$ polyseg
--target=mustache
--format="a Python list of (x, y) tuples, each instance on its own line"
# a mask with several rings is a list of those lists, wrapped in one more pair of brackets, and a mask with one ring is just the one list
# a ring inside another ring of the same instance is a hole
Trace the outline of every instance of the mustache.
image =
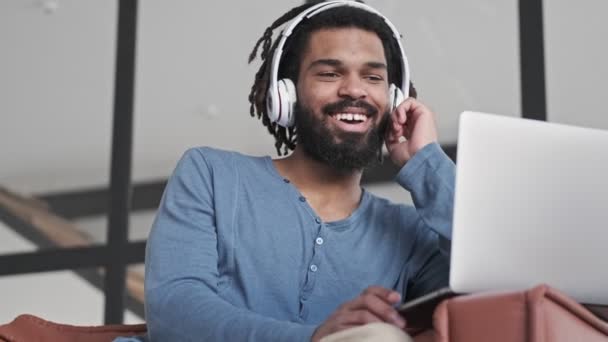
[(329, 115), (334, 113), (343, 112), (347, 108), (351, 107), (361, 108), (365, 110), (367, 116), (373, 116), (377, 114), (378, 110), (373, 106), (367, 102), (362, 100), (343, 99), (343, 100), (328, 104), (322, 107), (322, 113)]

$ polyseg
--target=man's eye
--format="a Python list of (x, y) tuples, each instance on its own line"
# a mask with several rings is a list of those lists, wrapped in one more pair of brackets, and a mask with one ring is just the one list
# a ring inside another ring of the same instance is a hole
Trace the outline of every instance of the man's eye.
[(319, 76), (326, 78), (334, 78), (338, 77), (338, 74), (334, 72), (323, 72), (319, 73)]
[(369, 75), (365, 77), (372, 82), (380, 82), (384, 80), (384, 78), (380, 76), (376, 75)]

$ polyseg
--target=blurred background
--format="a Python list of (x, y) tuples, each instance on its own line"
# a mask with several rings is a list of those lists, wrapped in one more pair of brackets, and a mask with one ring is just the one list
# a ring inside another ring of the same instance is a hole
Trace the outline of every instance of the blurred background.
[[(189, 147), (205, 145), (256, 155), (276, 155), (273, 139), (257, 119), (250, 118), (247, 98), (258, 63), (247, 65), (247, 58), (255, 42), (274, 19), (303, 1), (289, 0), (244, 1), (160, 0), (1, 0), (0, 5), (0, 233), (0, 325), (23, 313), (32, 313), (50, 320), (73, 324), (132, 323), (143, 321), (143, 256), (145, 241), (166, 180), (184, 151)], [(606, 46), (608, 1), (524, 0), (399, 1), (395, 0), (371, 0), (366, 2), (384, 13), (400, 30), (419, 97), (437, 113), (441, 145), (452, 158), (456, 154), (459, 113), (467, 109), (603, 129), (608, 129), (608, 114), (605, 106), (608, 50)], [(364, 187), (397, 202), (410, 203), (409, 194), (391, 181), (396, 168), (388, 164), (366, 171)]]

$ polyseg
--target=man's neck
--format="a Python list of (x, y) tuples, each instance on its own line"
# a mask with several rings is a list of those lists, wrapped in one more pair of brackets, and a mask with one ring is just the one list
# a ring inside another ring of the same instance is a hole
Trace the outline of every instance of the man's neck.
[(362, 170), (344, 171), (338, 170), (322, 162), (315, 160), (299, 147), (294, 152), (284, 159), (274, 160), (274, 164), (279, 173), (290, 181), (307, 199), (311, 206), (324, 221), (336, 221), (347, 217), (358, 207), (361, 197), (361, 190), (360, 183)]

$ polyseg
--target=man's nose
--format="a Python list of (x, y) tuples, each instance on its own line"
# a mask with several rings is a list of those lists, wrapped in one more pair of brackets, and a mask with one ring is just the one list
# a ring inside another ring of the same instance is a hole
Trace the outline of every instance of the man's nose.
[(344, 78), (337, 94), (341, 97), (348, 97), (354, 99), (364, 99), (367, 95), (367, 91), (364, 84), (363, 80), (356, 76), (349, 76)]

